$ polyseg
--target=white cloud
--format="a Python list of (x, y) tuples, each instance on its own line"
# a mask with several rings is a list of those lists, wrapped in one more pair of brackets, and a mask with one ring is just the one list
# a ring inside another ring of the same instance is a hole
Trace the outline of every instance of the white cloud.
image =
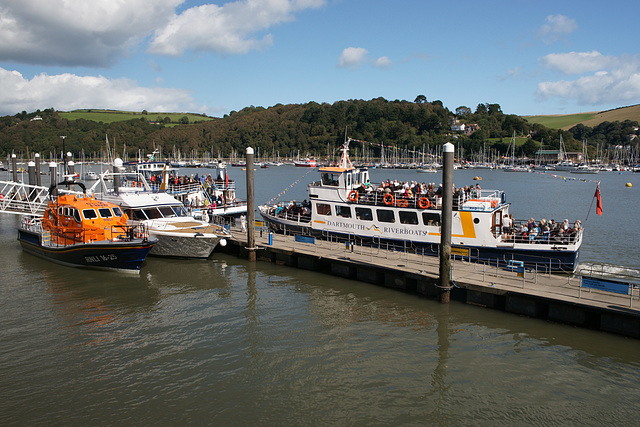
[(174, 15), (166, 25), (156, 30), (149, 48), (150, 53), (169, 55), (182, 55), (186, 50), (207, 51), (229, 54), (242, 54), (269, 46), (274, 42), (270, 33), (258, 38), (255, 34), (275, 25), (295, 20), (295, 13), (310, 8), (317, 8), (323, 6), (327, 0), (242, 0), (218, 6), (212, 3), (188, 9), (178, 15)]
[(596, 50), (589, 52), (576, 52), (549, 54), (541, 58), (541, 63), (548, 68), (557, 70), (565, 74), (579, 74), (601, 70), (615, 66), (619, 64), (618, 58), (610, 56), (605, 56)]
[(382, 56), (375, 61), (374, 66), (378, 68), (389, 68), (392, 66), (392, 62), (388, 57), (384, 56)]
[(226, 3), (222, 6), (210, 4), (189, 8), (176, 16), (176, 10), (185, 0), (5, 0), (0, 6), (0, 61), (12, 61), (27, 64), (73, 66), (108, 67), (119, 58), (128, 54), (152, 35), (149, 52), (166, 55), (180, 55), (189, 49), (225, 53), (245, 53), (253, 49), (258, 49), (272, 44), (272, 36), (268, 34), (256, 39), (255, 34), (278, 24), (294, 20), (296, 12), (323, 6), (327, 0), (242, 0)]
[(343, 68), (358, 69), (361, 65), (367, 61), (366, 55), (368, 54), (368, 50), (364, 48), (358, 47), (349, 47), (344, 49), (339, 59), (338, 67)]
[(546, 17), (545, 22), (538, 31), (538, 37), (546, 43), (549, 44), (556, 42), (564, 36), (570, 34), (576, 30), (577, 30), (578, 26), (575, 20), (563, 15), (550, 15)]
[(3, 2), (0, 6), (0, 61), (12, 61), (28, 64), (85, 66), (109, 66), (157, 28), (164, 24), (183, 0), (22, 0)]
[[(586, 65), (576, 66), (575, 70), (581, 71), (599, 69), (594, 74), (580, 77), (575, 80), (547, 81), (538, 84), (537, 94), (538, 100), (545, 100), (553, 98), (563, 98), (567, 100), (575, 100), (579, 105), (615, 104), (636, 103), (640, 102), (640, 58), (637, 56), (610, 57), (601, 57), (608, 59), (601, 64), (598, 60), (599, 67), (588, 67), (589, 60)], [(608, 65), (606, 70), (600, 69)], [(565, 69), (571, 69), (568, 65)]]
[(139, 111), (146, 109), (152, 111), (199, 111), (193, 105), (193, 99), (188, 91), (180, 89), (138, 87), (134, 81), (127, 79), (109, 79), (102, 76), (80, 76), (68, 73), (56, 75), (39, 74), (29, 80), (23, 77), (21, 73), (0, 68), (0, 115), (13, 114), (19, 111), (34, 111), (38, 109), (55, 108), (62, 111), (83, 108), (106, 108)]

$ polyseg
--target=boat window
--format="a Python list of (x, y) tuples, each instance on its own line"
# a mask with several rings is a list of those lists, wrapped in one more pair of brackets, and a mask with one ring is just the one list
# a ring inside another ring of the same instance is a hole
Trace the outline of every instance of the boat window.
[(98, 210), (101, 217), (104, 218), (111, 218), (113, 215), (110, 209), (108, 208), (99, 208)]
[(331, 207), (329, 204), (319, 203), (317, 204), (316, 205), (316, 210), (319, 215), (325, 215), (330, 216), (331, 214)]
[(360, 220), (371, 221), (373, 220), (372, 210), (369, 208), (365, 208), (357, 207), (355, 208), (356, 218)]
[(139, 209), (138, 209), (128, 212), (128, 216), (133, 219), (136, 220), (143, 221), (148, 219), (145, 215), (143, 211)]
[(99, 217), (94, 209), (84, 209), (82, 212), (84, 219), (88, 220), (93, 219)]
[(188, 216), (188, 212), (186, 210), (183, 206), (173, 206), (172, 208), (176, 215), (180, 217)]
[(338, 174), (327, 173), (323, 173), (321, 176), (323, 185), (334, 186), (338, 186)]
[(73, 215), (74, 219), (78, 222), (81, 222), (81, 219), (79, 211), (77, 209), (73, 209)]
[(351, 188), (351, 173), (349, 173), (346, 175), (347, 181), (347, 188)]
[(70, 211), (68, 207), (65, 207), (64, 210), (64, 216), (71, 216), (70, 213)]
[(382, 222), (391, 223), (395, 222), (395, 217), (394, 212), (393, 210), (385, 209), (377, 209), (377, 215), (378, 221)]
[(401, 224), (407, 224), (416, 225), (418, 224), (418, 220), (417, 213), (414, 211), (399, 211), (399, 220)]
[(170, 206), (164, 206), (158, 208), (164, 218), (169, 218), (174, 217), (177, 215), (176, 214)]
[(347, 218), (351, 218), (351, 210), (350, 206), (338, 205), (335, 206), (336, 212), (336, 216), (344, 217)]
[(63, 215), (64, 209), (63, 207), (58, 207), (58, 216), (62, 216)]
[(123, 215), (123, 213), (120, 207), (113, 207), (113, 211), (115, 216), (118, 217), (122, 217)]
[(422, 212), (422, 217), (423, 223), (424, 225), (433, 226), (440, 226), (440, 214), (436, 213)]
[(143, 210), (146, 216), (150, 219), (157, 219), (162, 218), (162, 216), (160, 212), (159, 212), (157, 208), (149, 208)]

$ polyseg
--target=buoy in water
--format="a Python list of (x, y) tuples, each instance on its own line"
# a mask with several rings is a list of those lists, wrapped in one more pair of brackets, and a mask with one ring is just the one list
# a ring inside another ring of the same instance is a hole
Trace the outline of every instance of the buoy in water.
[(472, 179), (475, 180), (482, 180), (482, 177), (478, 176), (476, 176)]
[(631, 182), (627, 182), (626, 185), (626, 187), (632, 187), (632, 183)]

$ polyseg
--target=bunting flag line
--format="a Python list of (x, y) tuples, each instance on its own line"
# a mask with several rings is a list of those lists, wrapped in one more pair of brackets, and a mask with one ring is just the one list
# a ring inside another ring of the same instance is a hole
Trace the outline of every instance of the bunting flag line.
[(275, 196), (267, 202), (267, 205), (270, 205), (276, 201), (283, 195), (285, 194), (296, 185), (301, 182), (301, 181), (305, 176), (314, 171), (315, 171), (315, 168), (310, 168), (307, 172), (298, 179), (291, 184), (277, 195)]

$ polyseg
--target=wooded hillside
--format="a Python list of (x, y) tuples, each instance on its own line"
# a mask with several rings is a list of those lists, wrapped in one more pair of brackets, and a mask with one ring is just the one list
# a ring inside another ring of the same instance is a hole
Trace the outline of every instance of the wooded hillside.
[[(428, 102), (421, 94), (414, 102), (384, 99), (339, 101), (335, 103), (280, 104), (267, 108), (251, 106), (223, 117), (200, 123), (168, 127), (163, 124), (152, 124), (145, 118), (107, 123), (83, 119), (71, 120), (63, 118), (53, 109), (0, 117), (0, 152), (2, 156), (38, 152), (48, 159), (49, 153), (60, 152), (62, 148), (61, 136), (65, 135), (66, 150), (78, 154), (83, 150), (86, 155), (105, 151), (105, 134), (109, 139), (112, 147), (120, 154), (125, 146), (130, 157), (135, 157), (139, 150), (148, 153), (159, 147), (165, 157), (178, 150), (185, 156), (201, 155), (206, 152), (213, 156), (229, 157), (232, 152), (243, 153), (246, 146), (252, 146), (265, 155), (278, 151), (282, 157), (292, 154), (324, 156), (328, 151), (342, 144), (345, 135), (374, 143), (421, 150), (423, 146), (434, 151), (445, 142), (454, 142), (469, 153), (491, 148), (505, 154), (508, 143), (515, 130), (516, 137), (529, 137), (519, 151), (532, 156), (543, 139), (545, 146), (556, 144), (561, 133), (569, 151), (581, 149), (581, 140), (587, 137), (590, 143), (624, 144), (637, 122), (603, 123), (596, 128), (580, 126), (568, 131), (547, 128), (539, 124), (528, 122), (519, 116), (504, 114), (498, 104), (479, 104), (474, 111), (464, 105), (451, 112), (439, 101)], [(452, 119), (458, 119), (460, 123), (477, 123), (480, 129), (470, 135), (452, 132), (450, 127)], [(38, 115), (42, 120), (33, 120)]]

